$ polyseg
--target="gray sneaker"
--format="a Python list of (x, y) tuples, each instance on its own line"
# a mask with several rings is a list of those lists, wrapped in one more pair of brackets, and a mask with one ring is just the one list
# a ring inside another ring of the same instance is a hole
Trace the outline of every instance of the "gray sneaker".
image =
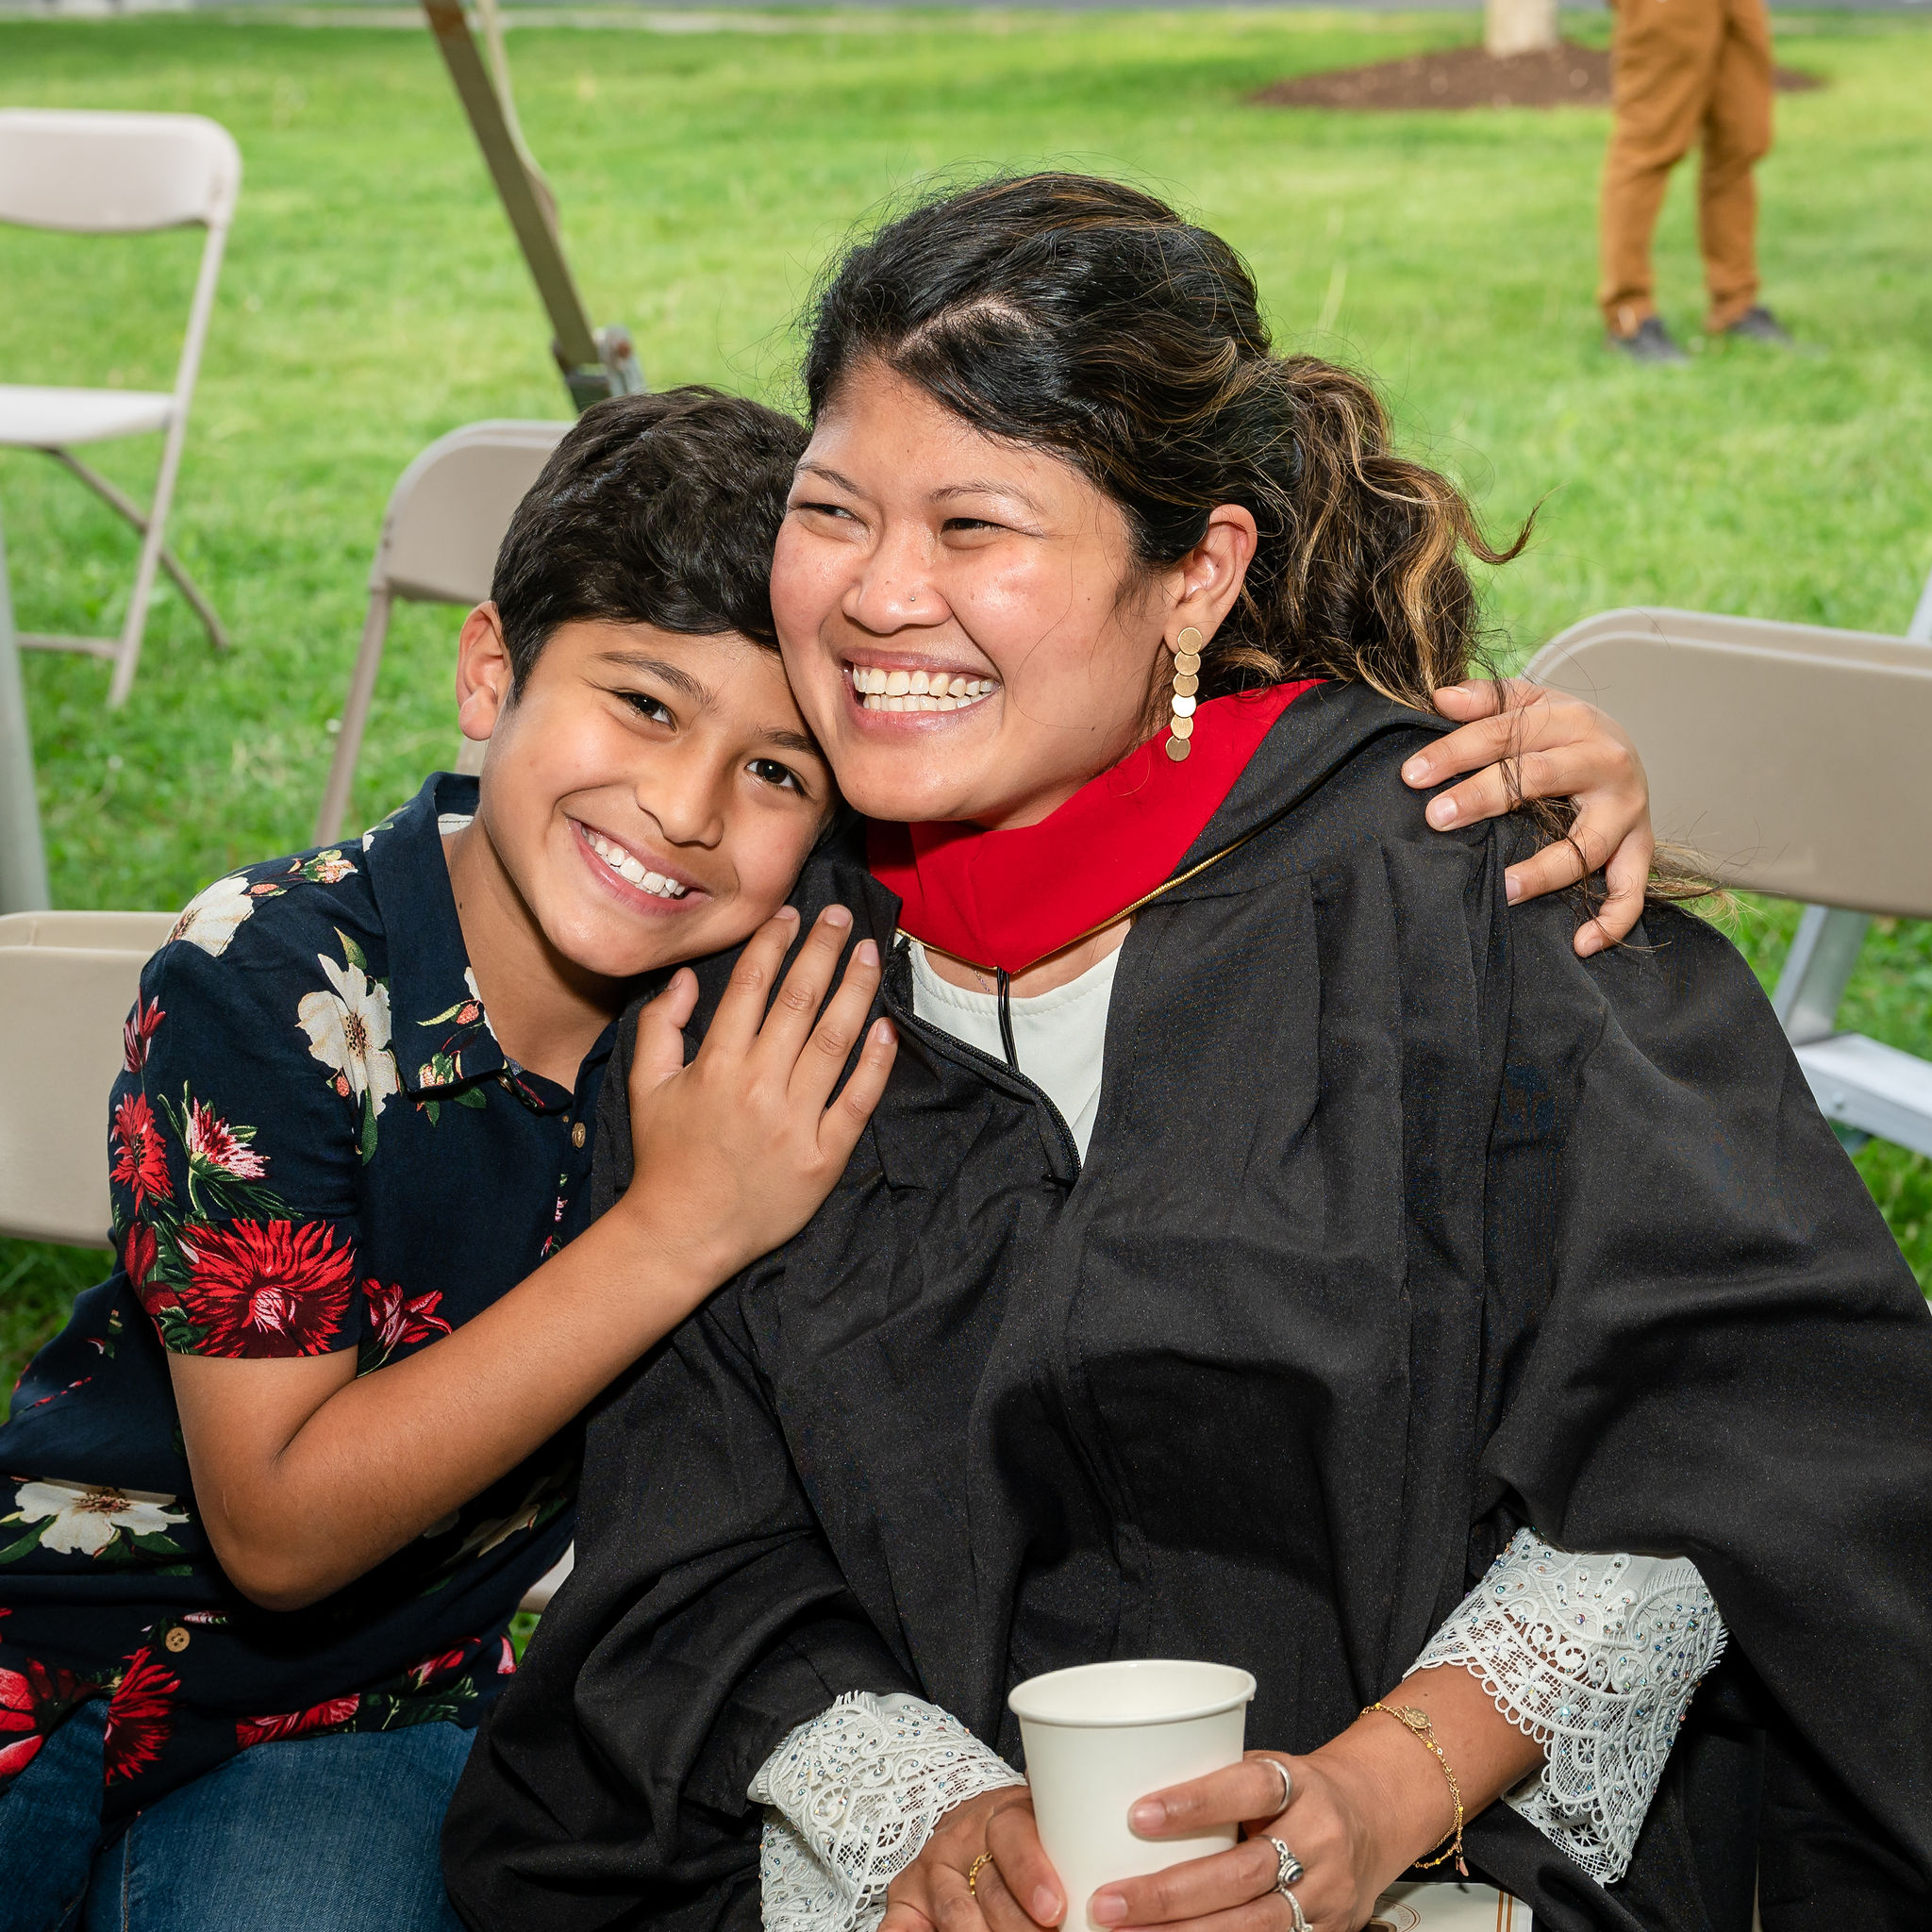
[(1771, 310), (1760, 304), (1753, 307), (1722, 332), (1727, 338), (1746, 340), (1779, 348), (1792, 348), (1796, 346), (1793, 338), (1778, 322)]
[(1685, 351), (1669, 334), (1659, 317), (1652, 315), (1643, 320), (1633, 333), (1626, 336), (1612, 334), (1606, 336), (1607, 345), (1634, 361), (1654, 364), (1684, 364), (1690, 359)]

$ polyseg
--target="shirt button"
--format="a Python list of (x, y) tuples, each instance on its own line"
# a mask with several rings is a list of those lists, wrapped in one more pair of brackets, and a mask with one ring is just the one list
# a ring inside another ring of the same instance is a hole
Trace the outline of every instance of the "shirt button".
[(585, 1124), (580, 1121), (572, 1125), (571, 1139), (574, 1148), (581, 1149), (585, 1144), (587, 1136)]
[(168, 1630), (163, 1640), (165, 1647), (169, 1652), (176, 1654), (183, 1652), (190, 1646), (191, 1633), (185, 1626), (175, 1625)]

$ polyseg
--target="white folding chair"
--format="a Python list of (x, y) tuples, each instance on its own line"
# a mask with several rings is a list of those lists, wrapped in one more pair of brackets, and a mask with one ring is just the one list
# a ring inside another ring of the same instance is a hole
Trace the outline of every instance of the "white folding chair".
[(1631, 731), (1645, 758), (1658, 836), (1690, 846), (1721, 883), (1804, 901), (1807, 907), (1773, 1001), (1823, 1111), (1853, 1139), (1875, 1135), (1932, 1156), (1932, 1062), (1837, 1027), (1837, 1012), (1872, 914), (1932, 919), (1932, 641), (1658, 608), (1629, 608), (1589, 618), (1547, 643), (1526, 668), (1532, 678), (1591, 698)]
[[(474, 606), (489, 597), (496, 558), (512, 515), (570, 425), (562, 422), (501, 420), (477, 423), (450, 432), (421, 452), (403, 473), (390, 497), (369, 580), (370, 600), (315, 830), (317, 843), (333, 843), (341, 835), (395, 600)], [(475, 770), (480, 748), (464, 743), (456, 769)]]
[[(225, 242), (239, 193), (242, 157), (227, 130), (203, 116), (0, 108), (0, 222), (70, 232), (136, 233), (198, 224), (208, 231), (174, 387), (170, 392), (0, 385), (0, 445), (39, 449), (54, 457), (134, 526), (142, 539), (132, 595), (119, 640), (24, 634), (22, 645), (83, 651), (114, 660), (108, 704), (124, 703), (136, 673), (157, 568), (165, 569), (202, 621), (216, 649), (226, 648), (227, 638), (214, 611), (164, 541), (194, 387), (215, 297)], [(158, 474), (148, 511), (72, 453), (76, 445), (165, 431)]]
[(172, 929), (175, 915), (166, 912), (28, 912), (0, 916), (0, 1062), (8, 1071), (0, 1085), (0, 1235), (87, 1247), (108, 1246), (108, 1099), (124, 1059), (123, 1025), (136, 994), (142, 966)]

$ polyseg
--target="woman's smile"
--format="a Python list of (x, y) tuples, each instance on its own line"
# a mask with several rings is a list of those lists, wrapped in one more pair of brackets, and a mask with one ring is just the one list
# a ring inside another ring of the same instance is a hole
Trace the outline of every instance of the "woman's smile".
[(892, 662), (846, 658), (847, 684), (855, 708), (874, 717), (908, 715), (933, 719), (985, 708), (985, 701), (1000, 689), (999, 680), (976, 673), (901, 659)]

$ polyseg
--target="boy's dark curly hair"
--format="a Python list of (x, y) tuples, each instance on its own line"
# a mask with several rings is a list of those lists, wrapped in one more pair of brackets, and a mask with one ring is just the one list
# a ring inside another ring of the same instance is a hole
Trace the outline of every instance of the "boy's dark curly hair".
[(583, 619), (642, 624), (691, 636), (735, 632), (767, 648), (777, 648), (768, 591), (772, 555), (793, 471), (808, 438), (800, 424), (768, 408), (698, 385), (651, 394), (624, 396), (595, 404), (565, 435), (512, 519), (496, 561), (492, 590), (516, 680), (521, 685), (556, 629)]

